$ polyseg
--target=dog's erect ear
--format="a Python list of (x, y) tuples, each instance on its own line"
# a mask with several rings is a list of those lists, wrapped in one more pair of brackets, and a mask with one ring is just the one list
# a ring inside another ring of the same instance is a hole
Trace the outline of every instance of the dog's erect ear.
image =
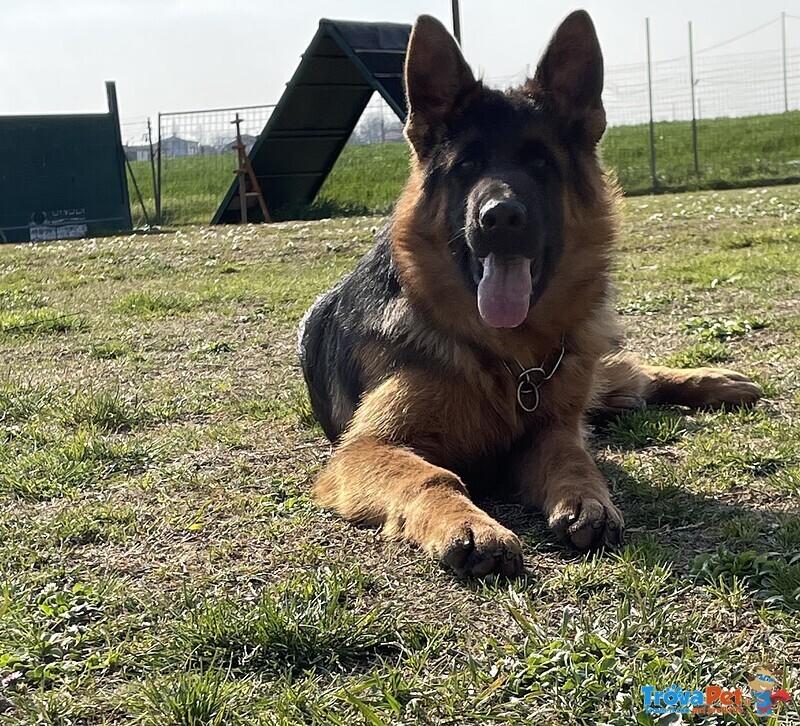
[(436, 140), (447, 118), (453, 114), (463, 96), (478, 85), (457, 44), (445, 27), (437, 19), (423, 14), (417, 20), (412, 31), (407, 51), (405, 69), (405, 80), (408, 108), (408, 116), (405, 128), (406, 136), (420, 157), (425, 157)]
[(556, 112), (566, 120), (582, 122), (586, 139), (593, 144), (598, 142), (605, 130), (606, 118), (601, 99), (604, 75), (602, 54), (594, 26), (588, 14), (581, 9), (568, 15), (553, 36), (537, 68), (533, 81), (529, 81), (526, 88), (541, 93), (546, 104), (551, 105)]

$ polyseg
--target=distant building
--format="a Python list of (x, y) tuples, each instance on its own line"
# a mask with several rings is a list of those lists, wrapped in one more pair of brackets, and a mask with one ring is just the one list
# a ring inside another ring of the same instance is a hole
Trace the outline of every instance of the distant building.
[[(217, 149), (219, 153), (224, 153), (232, 151), (235, 151), (236, 138), (234, 136), (218, 145)], [(248, 134), (243, 133), (241, 136), (242, 141), (245, 147), (246, 152), (249, 154), (258, 137)]]
[(126, 157), (129, 161), (147, 161), (150, 157), (150, 145), (125, 145), (124, 149)]
[(161, 149), (162, 157), (169, 158), (195, 156), (200, 154), (200, 143), (196, 141), (181, 138), (174, 135), (161, 140)]

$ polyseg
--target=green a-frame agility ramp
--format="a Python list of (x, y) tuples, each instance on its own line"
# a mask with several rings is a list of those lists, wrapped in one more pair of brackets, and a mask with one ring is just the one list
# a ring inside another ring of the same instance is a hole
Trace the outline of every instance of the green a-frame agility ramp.
[[(406, 110), (403, 82), (403, 69), (411, 26), (403, 24), (356, 22), (321, 19), (318, 29), (285, 91), (250, 153), (250, 161), (273, 221), (290, 218), (293, 210), (301, 209), (312, 202), (334, 165), (373, 94), (377, 91), (401, 121), (405, 120)], [(211, 223), (235, 223), (240, 221), (241, 213), (238, 181), (234, 180)], [(263, 214), (256, 203), (246, 211), (249, 221), (263, 221)]]

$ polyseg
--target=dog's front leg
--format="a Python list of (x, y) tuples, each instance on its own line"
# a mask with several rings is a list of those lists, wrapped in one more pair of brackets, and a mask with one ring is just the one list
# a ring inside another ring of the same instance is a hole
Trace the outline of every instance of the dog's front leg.
[(616, 545), (622, 541), (624, 522), (622, 515), (612, 502), (606, 482), (585, 447), (577, 420), (573, 426), (544, 429), (538, 433), (530, 446), (518, 454), (511, 462), (512, 481), (524, 502), (538, 507), (543, 510), (549, 525), (559, 538), (583, 551), (606, 545)]
[(321, 504), (350, 520), (373, 526), (381, 526), (388, 536), (413, 542), (460, 574), (483, 576), (494, 573), (510, 576), (520, 575), (523, 571), (521, 545), (516, 535), (493, 519), (471, 501), (461, 480), (451, 472), (428, 462), (408, 449), (385, 443), (373, 437), (363, 437), (345, 441), (336, 451), (316, 482), (315, 495)]

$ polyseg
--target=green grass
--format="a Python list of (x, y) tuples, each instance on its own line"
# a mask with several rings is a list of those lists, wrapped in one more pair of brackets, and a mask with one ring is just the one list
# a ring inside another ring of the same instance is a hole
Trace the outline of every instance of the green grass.
[(0, 336), (36, 336), (44, 334), (53, 334), (64, 333), (82, 325), (80, 317), (74, 314), (64, 314), (57, 311), (45, 309), (35, 309), (17, 312), (8, 312), (0, 310)]
[(650, 445), (664, 445), (673, 443), (681, 439), (683, 434), (687, 429), (687, 424), (680, 415), (668, 410), (658, 409), (648, 409), (640, 411), (632, 411), (620, 415), (609, 424), (608, 435), (613, 442), (623, 447), (638, 448)]
[[(0, 725), (58, 724), (70, 726), (280, 724), (656, 724), (642, 712), (642, 686), (745, 686), (744, 673), (767, 661), (786, 668), (784, 685), (796, 698), (771, 719), (728, 718), (738, 724), (798, 725), (800, 542), (800, 302), (800, 187), (628, 197), (616, 264), (617, 306), (630, 347), (650, 362), (682, 366), (723, 365), (755, 376), (769, 395), (752, 410), (694, 412), (653, 409), (625, 414), (590, 429), (590, 446), (629, 525), (626, 545), (616, 552), (581, 558), (554, 542), (539, 514), (518, 505), (486, 503), (490, 512), (521, 535), (529, 572), (521, 581), (459, 582), (420, 552), (320, 511), (311, 497), (311, 482), (331, 451), (313, 418), (294, 352), (296, 325), (313, 299), (354, 265), (385, 218), (354, 217), (266, 226), (180, 229), (177, 233), (36, 245), (0, 246), (2, 314), (36, 325), (0, 333)], [(41, 316), (74, 315), (77, 323), (50, 329)]]
[(142, 317), (167, 316), (188, 312), (193, 306), (191, 302), (179, 296), (168, 293), (133, 292), (128, 294), (116, 302), (116, 309), (120, 312)]
[[(665, 190), (734, 187), (785, 179), (796, 179), (800, 174), (800, 110), (782, 114), (729, 118), (702, 119), (697, 123), (699, 175), (695, 174), (691, 121), (661, 122), (655, 124), (656, 178), (659, 189)], [(653, 186), (650, 171), (650, 137), (648, 125), (609, 127), (603, 141), (603, 153), (607, 165), (615, 171), (623, 188), (628, 193), (652, 192)]]
[(680, 368), (693, 368), (724, 364), (731, 360), (731, 354), (723, 343), (714, 340), (707, 342), (700, 342), (672, 354), (664, 358), (663, 364), (669, 366)]
[[(781, 114), (732, 118), (705, 119), (698, 122), (698, 151), (700, 174), (695, 174), (691, 122), (656, 122), (656, 183), (659, 190), (731, 188), (800, 178), (800, 110)], [(346, 214), (383, 214), (390, 211), (408, 175), (409, 155), (405, 143), (389, 143), (379, 145), (347, 146), (310, 209), (271, 210), (278, 215), (315, 219)], [(196, 157), (162, 160), (163, 221), (166, 225), (209, 222), (233, 181), (234, 154), (210, 157)], [(609, 127), (601, 144), (605, 164), (616, 173), (627, 194), (641, 194), (654, 190), (650, 170), (650, 134), (648, 125)], [(133, 162), (132, 166), (150, 214), (154, 209), (150, 162)], [(144, 222), (138, 201), (131, 197), (131, 206), (136, 223)]]

